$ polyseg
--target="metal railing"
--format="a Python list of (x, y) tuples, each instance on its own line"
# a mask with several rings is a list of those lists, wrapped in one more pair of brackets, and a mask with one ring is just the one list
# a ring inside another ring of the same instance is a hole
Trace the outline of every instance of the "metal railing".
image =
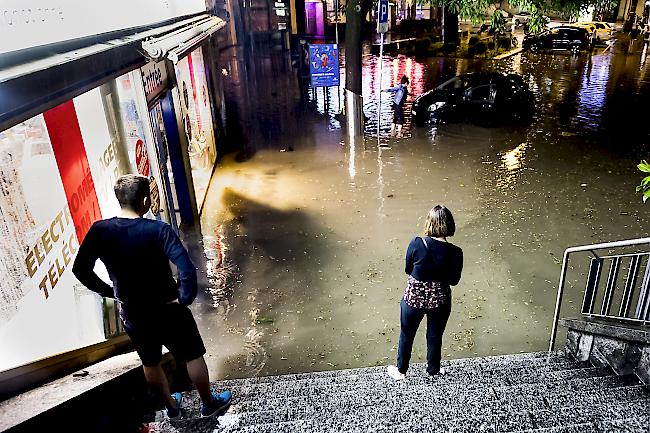
[[(589, 269), (581, 311), (584, 316), (605, 318), (614, 320), (644, 324), (650, 324), (650, 250), (646, 252), (599, 256), (596, 251), (606, 249), (611, 249), (644, 245), (650, 246), (650, 238), (635, 239), (567, 248), (564, 253), (549, 346), (549, 352), (553, 351), (555, 343), (562, 299), (570, 255), (579, 252), (589, 252), (594, 256), (590, 258)], [(596, 304), (600, 283), (600, 278), (606, 266), (606, 262), (610, 262), (600, 308)], [(616, 300), (618, 275), (627, 264), (627, 273), (621, 297)], [(644, 265), (643, 278), (637, 294), (638, 277)], [(633, 301), (637, 297), (633, 315), (630, 315)], [(618, 299), (618, 309), (611, 310), (615, 304)]]

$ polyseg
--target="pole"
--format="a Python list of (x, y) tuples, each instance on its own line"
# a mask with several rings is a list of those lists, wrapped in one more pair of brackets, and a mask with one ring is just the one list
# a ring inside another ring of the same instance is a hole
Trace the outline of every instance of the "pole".
[(380, 35), (380, 44), (379, 67), (378, 99), (377, 116), (377, 141), (378, 147), (380, 144), (380, 137), (381, 115), (381, 92), (383, 69), (383, 52), (384, 34), (383, 31)]
[(335, 5), (336, 10), (335, 21), (335, 38), (337, 46), (338, 46), (339, 42), (339, 34), (338, 30), (339, 18), (339, 0), (336, 0)]

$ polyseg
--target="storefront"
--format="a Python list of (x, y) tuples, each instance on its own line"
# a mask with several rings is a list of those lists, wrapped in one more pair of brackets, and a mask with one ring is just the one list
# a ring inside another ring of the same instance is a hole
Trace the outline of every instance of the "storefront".
[(203, 50), (199, 47), (177, 62), (175, 66), (175, 72), (178, 85), (177, 89), (180, 106), (180, 115), (183, 123), (191, 169), (195, 196), (197, 204), (201, 210), (216, 161), (217, 154), (211, 107), (204, 59)]
[[(194, 15), (165, 22), (154, 28), (131, 29), (129, 37), (82, 47), (83, 41), (60, 42), (61, 52), (71, 47), (71, 54), (30, 59), (30, 49), (20, 46), (16, 52), (0, 54), (0, 59), (14, 64), (0, 73), (0, 256), (0, 342), (0, 378), (4, 392), (19, 391), (24, 384), (7, 391), (4, 372), (29, 368), (35, 361), (52, 359), (71, 368), (76, 364), (68, 358), (59, 362), (57, 355), (103, 344), (122, 332), (114, 301), (101, 298), (81, 285), (70, 271), (78, 247), (94, 220), (115, 216), (120, 210), (113, 192), (113, 184), (119, 175), (138, 172), (150, 179), (153, 206), (147, 217), (167, 221), (177, 230), (181, 223), (193, 223), (203, 201), (216, 159), (215, 117), (211, 92), (214, 88), (206, 77), (205, 59), (202, 47), (223, 24), (223, 20), (206, 15)], [(146, 41), (163, 39), (169, 44), (162, 61), (151, 61), (142, 54)], [(187, 1), (178, 6), (178, 11), (193, 13), (206, 9), (202, 2)], [(106, 271), (98, 261), (96, 272), (108, 282)], [(76, 363), (93, 361), (86, 353)], [(181, 53), (174, 64), (167, 57)]]

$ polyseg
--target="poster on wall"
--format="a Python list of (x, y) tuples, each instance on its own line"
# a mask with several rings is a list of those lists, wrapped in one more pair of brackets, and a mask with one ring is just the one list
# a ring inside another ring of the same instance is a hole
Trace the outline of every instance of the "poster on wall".
[[(103, 340), (103, 329), (96, 298), (84, 293), (70, 270), (79, 244), (79, 238), (84, 236), (92, 219), (100, 216), (94, 187), (83, 147), (78, 145), (79, 127), (71, 124), (69, 133), (57, 122), (65, 122), (73, 112), (69, 102), (45, 115), (37, 116), (0, 134), (0, 176), (4, 193), (0, 197), (1, 229), (0, 244), (0, 282), (0, 371), (17, 366), (48, 355)], [(79, 164), (64, 167), (65, 177), (58, 174), (69, 156)], [(62, 140), (71, 140), (68, 147)]]
[[(119, 167), (116, 144), (111, 138), (99, 89), (96, 89), (0, 133), (0, 232), (0, 313), (0, 371), (31, 362), (37, 359), (100, 342), (105, 340), (101, 298), (81, 285), (72, 274), (71, 269), (78, 247), (94, 221), (117, 214), (119, 207), (112, 188), (117, 176), (123, 174)], [(96, 270), (99, 276), (108, 280), (105, 269), (99, 261)]]
[(197, 204), (201, 206), (205, 197), (217, 155), (212, 123), (212, 115), (203, 59), (202, 49), (198, 48), (176, 64), (176, 72), (178, 83), (178, 89), (181, 108), (181, 114), (188, 143), (188, 150)]
[(309, 46), (309, 58), (311, 82), (311, 87), (319, 87), (340, 86), (340, 73), (338, 53), (338, 46), (335, 44), (313, 44)]

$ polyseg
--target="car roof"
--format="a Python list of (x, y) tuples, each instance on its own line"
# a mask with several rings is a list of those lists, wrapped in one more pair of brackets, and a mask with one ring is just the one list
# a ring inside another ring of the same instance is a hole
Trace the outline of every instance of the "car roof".
[(562, 26), (555, 27), (551, 30), (564, 30), (581, 31), (585, 31), (586, 33), (586, 29), (585, 28), (581, 26), (571, 25), (564, 25)]
[(458, 76), (459, 78), (468, 79), (472, 84), (479, 83), (482, 81), (495, 80), (499, 80), (507, 78), (508, 76), (504, 74), (499, 72), (487, 71), (483, 71), (481, 72), (477, 72), (462, 74)]

